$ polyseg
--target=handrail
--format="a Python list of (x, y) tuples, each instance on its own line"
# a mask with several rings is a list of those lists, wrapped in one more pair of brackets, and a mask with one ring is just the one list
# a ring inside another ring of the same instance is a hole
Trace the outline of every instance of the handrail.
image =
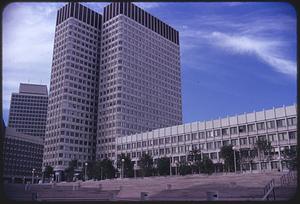
[(281, 184), (282, 188), (283, 186), (287, 186), (288, 185), (296, 179), (296, 172), (292, 171), (289, 171), (288, 173), (281, 176), (280, 179)]
[(262, 199), (263, 200), (269, 200), (269, 196), (272, 191), (273, 193), (273, 198), (275, 201), (275, 193), (274, 189), (275, 185), (275, 179), (273, 178), (270, 182), (265, 185), (264, 190), (264, 195)]

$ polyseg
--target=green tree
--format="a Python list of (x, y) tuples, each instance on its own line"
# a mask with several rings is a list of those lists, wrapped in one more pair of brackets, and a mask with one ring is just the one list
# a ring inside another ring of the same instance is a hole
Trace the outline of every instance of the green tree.
[(134, 163), (129, 156), (126, 156), (123, 152), (119, 157), (117, 161), (117, 164), (118, 168), (122, 169), (122, 159), (124, 159), (124, 177), (133, 177), (134, 175)]
[[(267, 155), (268, 155), (268, 160), (270, 160), (270, 156), (272, 148), (271, 143), (270, 141), (264, 140), (257, 140), (255, 144), (254, 149), (257, 151), (260, 163), (262, 160), (262, 154)], [(261, 162), (260, 164), (260, 169), (261, 167)]]
[(75, 170), (76, 168), (77, 170), (77, 166), (78, 162), (77, 160), (73, 160), (69, 162), (69, 166), (65, 169), (64, 174), (67, 182), (68, 181), (72, 181), (74, 176)]
[(152, 176), (153, 174), (153, 159), (150, 155), (146, 154), (143, 154), (139, 162), (139, 165), (141, 169), (142, 174), (143, 178), (145, 175), (145, 177)]
[(283, 161), (285, 161), (287, 165), (287, 168), (290, 170), (296, 170), (297, 168), (297, 152), (296, 148), (285, 148), (284, 151), (281, 152), (281, 154), (283, 157)]
[(159, 175), (169, 175), (170, 173), (170, 158), (166, 157), (161, 157), (163, 158), (158, 158), (157, 161), (157, 168)]
[(46, 178), (50, 178), (54, 172), (53, 169), (53, 167), (48, 165), (48, 166), (45, 167), (44, 176)]
[(193, 172), (197, 173), (200, 173), (201, 161), (202, 160), (201, 151), (200, 149), (194, 149), (190, 151), (187, 158), (188, 158), (188, 160), (191, 165), (191, 170), (193, 174)]
[(204, 157), (201, 163), (201, 172), (203, 173), (212, 174), (214, 171), (214, 165), (212, 161), (212, 160), (207, 157)]
[(233, 171), (234, 169), (234, 154), (233, 147), (231, 144), (229, 145), (222, 146), (219, 155), (220, 153), (220, 158), (224, 159), (224, 167), (227, 172)]
[(114, 166), (113, 165), (113, 161), (107, 158), (104, 158), (100, 163), (100, 179), (101, 177), (101, 170), (102, 172), (102, 179), (110, 179), (115, 177), (116, 170)]
[(192, 169), (188, 162), (184, 161), (180, 161), (182, 162), (179, 162), (179, 173), (180, 175), (184, 175), (191, 174), (192, 170)]

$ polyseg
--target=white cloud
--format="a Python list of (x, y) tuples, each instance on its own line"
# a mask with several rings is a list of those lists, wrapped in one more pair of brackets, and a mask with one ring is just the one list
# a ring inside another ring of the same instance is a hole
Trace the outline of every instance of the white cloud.
[(142, 3), (133, 3), (136, 5), (144, 9), (150, 9), (157, 8), (163, 5), (161, 4), (163, 3), (158, 3), (154, 2), (156, 3), (152, 2), (144, 2)]
[(212, 42), (213, 44), (226, 49), (231, 52), (240, 54), (244, 54), (246, 53), (250, 54), (254, 54), (277, 71), (291, 76), (296, 76), (296, 64), (294, 61), (286, 59), (283, 53), (280, 52), (282, 45), (280, 41), (263, 39), (257, 39), (252, 37), (237, 35), (229, 35), (224, 33), (218, 32), (213, 32), (211, 35)]

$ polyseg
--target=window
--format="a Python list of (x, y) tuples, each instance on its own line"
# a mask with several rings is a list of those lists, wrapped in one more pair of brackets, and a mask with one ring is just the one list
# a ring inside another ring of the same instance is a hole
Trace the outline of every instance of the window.
[[(185, 135), (185, 141), (190, 141), (190, 134), (186, 134), (188, 135)], [(197, 134), (195, 132), (194, 134), (197, 136)]]
[(246, 125), (241, 126), (237, 127), (239, 128), (239, 133), (246, 133)]
[(216, 149), (217, 148), (221, 148), (222, 144), (222, 142), (220, 141), (216, 141), (215, 144)]
[(267, 129), (274, 129), (275, 127), (275, 121), (268, 121), (267, 124)]
[(224, 140), (223, 142), (223, 146), (225, 146), (229, 145), (229, 140)]
[(214, 153), (210, 153), (210, 159), (217, 159), (217, 152), (212, 152)]
[(233, 146), (237, 145), (237, 139), (233, 139), (232, 141), (231, 139), (231, 143)]
[(249, 137), (249, 144), (255, 144), (256, 142), (256, 137)]
[(271, 142), (276, 141), (276, 134), (269, 134), (268, 136), (268, 140)]
[(165, 138), (165, 144), (169, 144), (170, 142), (170, 138)]
[(200, 143), (199, 146), (200, 151), (201, 150), (205, 150), (206, 149), (205, 146), (206, 148), (205, 144), (206, 143)]
[(199, 132), (198, 137), (199, 135), (199, 139), (205, 139), (205, 132)]
[(265, 128), (265, 123), (263, 122), (259, 123), (257, 123), (257, 130), (264, 130)]
[(241, 138), (240, 140), (240, 144), (243, 145), (247, 145), (247, 138)]
[(237, 134), (237, 127), (231, 127), (230, 130), (230, 134)]
[(266, 135), (260, 135), (259, 137), (258, 135), (258, 140), (261, 141), (267, 140), (266, 139)]
[(295, 131), (287, 133), (289, 134), (289, 139), (291, 140), (295, 140), (296, 138), (296, 132)]
[(297, 123), (296, 118), (297, 117), (292, 117), (294, 118), (287, 118), (287, 122), (288, 126), (296, 126)]
[(248, 132), (254, 132), (255, 130), (255, 124), (250, 124), (246, 127), (248, 127)]
[(213, 142), (209, 142), (208, 144), (207, 142), (207, 148), (208, 150), (213, 149), (214, 149), (214, 143)]
[(197, 133), (193, 133), (192, 136), (192, 140), (197, 140), (198, 138), (198, 137)]
[(288, 134), (284, 133), (278, 133), (278, 140), (281, 141), (287, 140), (287, 136), (286, 135)]
[(285, 127), (286, 125), (285, 120), (283, 119), (279, 120), (276, 121), (277, 127), (278, 128)]
[(208, 138), (213, 137), (213, 132), (211, 131), (206, 131), (206, 137)]
[(229, 129), (228, 128), (224, 128), (223, 130), (222, 128), (222, 135), (224, 136), (229, 135)]
[(217, 137), (221, 135), (221, 130), (219, 128), (218, 130), (214, 130), (214, 136)]
[(181, 136), (178, 136), (178, 142), (183, 142), (183, 135), (179, 135)]

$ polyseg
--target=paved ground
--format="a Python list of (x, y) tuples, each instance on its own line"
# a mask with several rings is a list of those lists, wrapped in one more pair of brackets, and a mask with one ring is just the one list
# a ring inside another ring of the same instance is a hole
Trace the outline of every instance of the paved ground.
[(38, 193), (38, 200), (54, 201), (57, 200), (119, 200), (140, 200), (141, 192), (148, 192), (147, 200), (207, 200), (207, 191), (213, 191), (218, 193), (219, 200), (259, 200), (263, 195), (263, 188), (273, 177), (275, 180), (277, 199), (282, 200), (287, 200), (293, 196), (296, 188), (296, 185), (283, 188), (280, 188), (280, 177), (287, 173), (277, 172), (267, 173), (224, 174), (202, 175), (174, 176), (141, 178), (131, 178), (96, 181), (91, 181), (81, 182), (79, 190), (73, 188), (79, 183), (59, 183), (54, 187), (48, 184), (33, 185), (29, 191), (24, 192), (24, 185), (6, 185), (5, 187), (7, 196), (16, 200), (31, 200), (33, 191)]

